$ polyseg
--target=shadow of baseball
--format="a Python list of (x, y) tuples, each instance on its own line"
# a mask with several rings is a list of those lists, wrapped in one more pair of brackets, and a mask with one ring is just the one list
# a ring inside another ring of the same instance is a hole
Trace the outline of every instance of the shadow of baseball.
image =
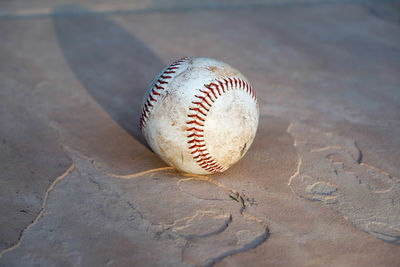
[(87, 9), (76, 5), (65, 5), (55, 9), (53, 17), (57, 38), (67, 62), (79, 80), (89, 93), (114, 120), (138, 141), (147, 146), (138, 125), (141, 107), (142, 98), (147, 87), (155, 76), (164, 66), (162, 62), (149, 48), (121, 26), (104, 16), (99, 16)]

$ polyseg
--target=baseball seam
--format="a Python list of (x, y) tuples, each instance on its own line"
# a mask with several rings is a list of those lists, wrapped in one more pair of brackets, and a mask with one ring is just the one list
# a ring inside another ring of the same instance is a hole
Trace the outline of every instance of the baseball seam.
[(222, 172), (228, 168), (226, 167), (216, 161), (210, 154), (207, 148), (204, 136), (204, 123), (212, 105), (218, 97), (230, 90), (242, 90), (251, 96), (254, 101), (257, 101), (255, 92), (251, 87), (248, 82), (240, 78), (234, 77), (235, 78), (228, 77), (219, 79), (204, 85), (204, 88), (198, 90), (199, 94), (195, 95), (195, 101), (192, 101), (193, 106), (190, 107), (188, 116), (189, 120), (186, 122), (187, 126), (188, 138), (187, 144), (191, 154), (198, 165), (205, 170), (211, 173)]
[(177, 70), (182, 64), (184, 62), (189, 58), (185, 57), (174, 62), (167, 68), (161, 73), (157, 81), (151, 89), (149, 95), (146, 100), (142, 110), (139, 122), (140, 129), (143, 129), (146, 125), (148, 119), (150, 115), (152, 109), (154, 105), (158, 100), (160, 96), (162, 90), (164, 90), (170, 79), (172, 79)]

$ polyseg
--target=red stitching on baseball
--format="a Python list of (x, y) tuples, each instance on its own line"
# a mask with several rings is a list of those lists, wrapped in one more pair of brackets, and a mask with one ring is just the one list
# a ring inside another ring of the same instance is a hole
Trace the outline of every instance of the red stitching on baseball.
[(200, 108), (189, 108), (190, 110), (199, 112), (200, 113), (205, 116), (206, 116), (206, 112), (205, 114)]
[(199, 134), (193, 133), (191, 133), (193, 134), (186, 136), (190, 138), (191, 137), (202, 137), (204, 136)]
[(200, 117), (198, 114), (190, 114), (192, 115), (188, 115), (188, 117), (196, 118), (200, 120), (201, 121), (205, 121), (205, 119)]
[[(188, 132), (187, 138), (190, 152), (193, 156), (193, 158), (200, 167), (211, 173), (221, 172), (227, 169), (210, 156), (205, 143), (203, 124), (206, 118), (212, 103), (220, 96), (230, 90), (241, 90), (249, 94), (254, 101), (257, 101), (255, 93), (249, 84), (243, 79), (236, 77), (232, 78), (230, 77), (226, 77), (204, 85), (204, 88), (198, 90), (198, 94), (194, 95), (197, 101), (192, 101), (193, 107), (189, 107), (189, 111), (188, 118), (191, 118), (186, 123), (188, 127), (186, 131)], [(219, 93), (215, 94), (215, 89)], [(198, 125), (195, 127), (192, 125)]]
[(225, 93), (225, 87), (223, 83), (221, 82), (223, 81), (218, 81), (219, 84), (222, 88), (223, 93)]
[(194, 131), (198, 132), (202, 132), (205, 130), (199, 129), (195, 128), (197, 127), (193, 127), (186, 130), (189, 131)]
[[(168, 80), (172, 78), (174, 76), (172, 76), (180, 66), (182, 63), (186, 61), (188, 57), (181, 58), (183, 59), (178, 60), (173, 63), (167, 68), (165, 70), (159, 77), (153, 88), (150, 91), (150, 93), (147, 100), (146, 101), (141, 113), (141, 116), (139, 121), (139, 125), (142, 130), (145, 126), (153, 105), (151, 102), (155, 103), (158, 99), (158, 95), (159, 97), (161, 93), (156, 90), (164, 90), (164, 89), (163, 85), (168, 84)], [(173, 74), (171, 75), (166, 75), (168, 74)]]
[(205, 125), (201, 123), (196, 120), (191, 121), (187, 122), (187, 124), (195, 124), (199, 126), (203, 126)]
[(202, 102), (191, 102), (194, 104), (199, 105), (205, 110), (208, 112), (209, 110), (207, 107), (206, 108)]
[(197, 147), (200, 148), (205, 146), (205, 144), (195, 144), (191, 146), (190, 145), (189, 149), (192, 149)]
[(194, 156), (195, 159), (201, 156), (204, 156), (204, 154), (200, 154), (205, 151), (207, 150), (205, 149), (197, 149), (193, 151), (192, 150), (191, 154), (199, 153), (201, 153), (196, 156)]
[(206, 85), (206, 88), (209, 89), (212, 94), (213, 94), (215, 99), (217, 98), (216, 94), (214, 93), (214, 89), (210, 86), (212, 85)]
[(218, 85), (214, 83), (211, 83), (207, 86), (214, 86), (218, 92), (218, 93), (221, 97), (221, 94), (220, 89)]

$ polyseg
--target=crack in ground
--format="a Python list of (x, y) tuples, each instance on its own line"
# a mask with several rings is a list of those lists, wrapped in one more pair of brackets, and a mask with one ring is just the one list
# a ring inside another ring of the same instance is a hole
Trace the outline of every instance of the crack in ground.
[(221, 233), (229, 226), (232, 221), (232, 214), (230, 214), (228, 218), (220, 228), (212, 232), (201, 235), (192, 234), (186, 235), (180, 234), (180, 236), (181, 236), (189, 241), (193, 239), (206, 238), (211, 236), (214, 235)]
[[(218, 256), (210, 259), (202, 266), (207, 267), (212, 266), (217, 263), (221, 261), (227, 257), (231, 256), (248, 251), (258, 246), (262, 243), (266, 241), (270, 235), (270, 231), (266, 223), (260, 219), (252, 215), (244, 212), (247, 207), (244, 198), (238, 191), (225, 185), (210, 178), (205, 176), (196, 176), (191, 178), (181, 179), (178, 182), (178, 186), (180, 189), (182, 191), (197, 199), (204, 199), (184, 191), (180, 186), (180, 183), (185, 181), (194, 180), (197, 178), (206, 182), (208, 182), (232, 193), (236, 196), (240, 205), (239, 212), (242, 217), (246, 220), (252, 220), (262, 225), (265, 229), (263, 233), (255, 238), (250, 242), (240, 248), (229, 250), (224, 252)], [(204, 238), (209, 237), (216, 234), (219, 234), (226, 230), (233, 219), (231, 213), (229, 224), (226, 224), (217, 231), (213, 233), (202, 236), (198, 236), (198, 238)], [(185, 245), (182, 249), (182, 260), (184, 253), (185, 247), (187, 247), (191, 240), (189, 239), (185, 244)]]
[(227, 251), (223, 253), (219, 256), (215, 258), (210, 260), (209, 262), (204, 265), (204, 267), (209, 267), (221, 261), (225, 258), (229, 256), (230, 256), (245, 252), (255, 248), (267, 240), (270, 235), (269, 229), (270, 228), (266, 227), (265, 232), (261, 235), (257, 237), (252, 241), (247, 244), (241, 248), (228, 251)]
[(21, 245), (22, 241), (28, 230), (32, 227), (37, 224), (40, 219), (44, 214), (46, 211), (46, 207), (50, 192), (52, 191), (57, 184), (59, 182), (70, 174), (75, 168), (75, 164), (73, 162), (70, 167), (60, 176), (56, 178), (52, 184), (50, 185), (46, 191), (41, 210), (40, 210), (39, 214), (35, 217), (34, 221), (25, 228), (24, 229), (21, 234), (17, 243), (14, 245), (0, 252), (0, 258), (1, 258), (7, 253), (17, 248)]
[(293, 128), (293, 123), (291, 122), (288, 127), (286, 131), (292, 138), (294, 140), (293, 145), (296, 150), (297, 155), (298, 159), (296, 167), (296, 170), (294, 174), (290, 176), (288, 184), (290, 187), (292, 192), (296, 194), (297, 195), (296, 193), (291, 186), (291, 184), (292, 180), (300, 174), (300, 171), (302, 163), (302, 159), (299, 152), (297, 148), (297, 141), (294, 137), (291, 132), (292, 126)]
[[(294, 140), (294, 144), (299, 158), (297, 171), (291, 177), (288, 184), (295, 195), (309, 201), (320, 201), (331, 208), (345, 219), (351, 222), (354, 227), (389, 243), (399, 244), (400, 236), (400, 229), (398, 225), (398, 207), (392, 198), (400, 189), (398, 183), (400, 179), (387, 172), (363, 162), (363, 154), (356, 141), (344, 137), (322, 132), (322, 130), (310, 130), (308, 126), (301, 124), (292, 132), (293, 124), (292, 122), (287, 130)], [(322, 183), (327, 186), (345, 187), (337, 196), (325, 197), (320, 193), (310, 192), (308, 188), (317, 183)], [(322, 166), (330, 166), (332, 175), (324, 168), (324, 174), (316, 175), (313, 161)], [(313, 141), (313, 135), (323, 136), (321, 140)], [(367, 197), (366, 202), (359, 202), (355, 201)], [(302, 161), (307, 161), (306, 165), (302, 166)], [(374, 203), (369, 209), (369, 201)], [(391, 198), (392, 205), (387, 205)], [(352, 191), (350, 186), (356, 187)], [(362, 195), (358, 190), (363, 190)], [(328, 163), (322, 160), (330, 160)], [(298, 176), (299, 180), (295, 180)]]
[[(239, 248), (223, 252), (222, 254), (209, 260), (202, 266), (211, 266), (229, 256), (230, 256), (251, 250), (267, 240), (270, 235), (270, 231), (266, 223), (260, 219), (249, 214), (245, 213), (246, 205), (245, 201), (241, 194), (236, 190), (216, 181), (208, 176), (204, 176), (181, 173), (178, 174), (189, 177), (178, 180), (178, 186), (181, 191), (187, 193), (182, 189), (179, 187), (180, 183), (184, 181), (198, 179), (212, 184), (238, 196), (240, 207), (239, 212), (245, 220), (252, 220), (262, 225), (264, 229), (263, 233), (245, 245)], [(159, 172), (173, 171), (174, 167), (164, 167), (151, 169), (136, 173), (125, 175), (119, 175), (107, 172), (98, 164), (96, 160), (62, 143), (62, 145), (65, 149), (84, 158), (92, 164), (95, 169), (107, 176), (122, 179), (132, 179), (140, 177), (144, 175)], [(118, 198), (121, 201), (126, 202), (131, 209), (138, 214), (146, 229), (156, 233), (160, 230), (169, 232), (171, 234), (175, 234), (169, 230), (171, 229), (162, 224), (155, 224), (145, 218), (135, 205), (116, 192), (111, 191), (111, 194)], [(186, 237), (180, 236), (188, 241), (185, 243), (189, 243), (191, 239), (202, 238), (206, 238), (221, 233), (228, 228), (233, 219), (231, 214), (228, 224), (226, 223), (216, 231), (203, 235), (190, 235)], [(97, 181), (93, 177), (89, 177), (89, 181), (97, 186), (99, 190), (105, 190), (103, 186)], [(200, 198), (192, 194), (188, 193), (191, 196), (198, 199)], [(182, 248), (182, 254), (184, 249)]]

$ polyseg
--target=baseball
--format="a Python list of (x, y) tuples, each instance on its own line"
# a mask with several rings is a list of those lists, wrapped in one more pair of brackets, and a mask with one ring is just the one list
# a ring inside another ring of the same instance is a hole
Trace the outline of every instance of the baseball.
[(226, 64), (211, 58), (195, 57), (188, 57), (176, 61), (158, 74), (148, 88), (143, 99), (140, 127), (145, 138), (152, 150), (157, 154), (167, 163), (177, 169), (184, 172), (201, 175), (222, 172), (226, 170), (244, 156), (252, 143), (256, 133), (259, 117), (259, 109), (255, 93), (248, 81), (240, 72)]

